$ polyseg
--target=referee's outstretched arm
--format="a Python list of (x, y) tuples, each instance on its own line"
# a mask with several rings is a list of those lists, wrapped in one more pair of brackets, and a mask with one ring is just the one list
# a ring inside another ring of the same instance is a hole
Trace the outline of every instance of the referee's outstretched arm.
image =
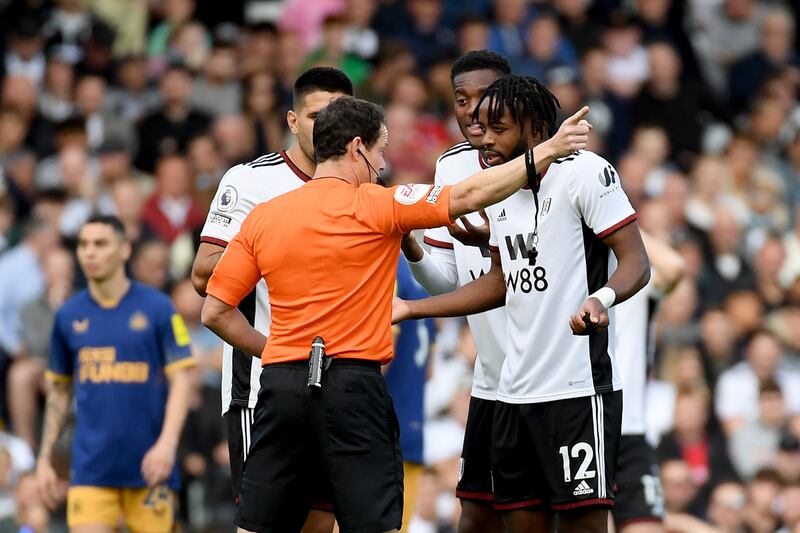
[[(501, 165), (483, 170), (452, 186), (450, 197), (449, 212), (451, 220), (494, 204), (508, 197), (527, 183), (529, 171), (525, 154)], [(531, 150), (534, 167), (536, 175), (556, 159), (586, 148), (590, 131), (592, 127), (584, 118), (589, 113), (589, 107), (585, 106), (580, 110), (563, 122), (556, 134)]]

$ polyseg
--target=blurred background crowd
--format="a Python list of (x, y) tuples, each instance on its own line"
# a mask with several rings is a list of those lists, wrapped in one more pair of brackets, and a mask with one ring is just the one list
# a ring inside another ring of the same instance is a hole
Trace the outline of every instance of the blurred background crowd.
[[(221, 342), (199, 323), (202, 301), (187, 278), (210, 200), (225, 169), (288, 145), (285, 117), (296, 75), (312, 65), (337, 66), (351, 76), (359, 96), (385, 105), (391, 134), (388, 175), (390, 183), (431, 182), (437, 156), (461, 139), (452, 115), (451, 62), (465, 51), (487, 48), (507, 56), (515, 72), (543, 79), (560, 100), (562, 117), (589, 103), (594, 131), (590, 147), (616, 165), (643, 228), (679, 249), (689, 270), (675, 291), (662, 301), (652, 329), (655, 352), (648, 398), (649, 440), (657, 446), (670, 529), (679, 532), (800, 532), (800, 125), (797, 2), (769, 0), (0, 0), (0, 403), (5, 430), (0, 435), (0, 530), (18, 531), (21, 523), (39, 531), (64, 529), (63, 515), (47, 516), (29, 476), (37, 446), (49, 334), (54, 310), (85, 284), (72, 256), (76, 230), (93, 212), (114, 213), (122, 219), (135, 248), (129, 271), (136, 279), (168, 292), (189, 326), (200, 368), (196, 375), (198, 386), (179, 459), (183, 473), (182, 516), (188, 530), (230, 530), (232, 518), (224, 431), (220, 415)], [(475, 352), (468, 328), (459, 320), (439, 321), (431, 345), (425, 403), (425, 470), (412, 531), (452, 531), (459, 511), (454, 495)]]

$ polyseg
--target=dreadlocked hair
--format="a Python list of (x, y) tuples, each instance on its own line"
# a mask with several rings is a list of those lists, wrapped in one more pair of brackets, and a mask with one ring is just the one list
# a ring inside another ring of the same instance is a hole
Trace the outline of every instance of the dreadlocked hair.
[(500, 78), (490, 85), (483, 94), (473, 114), (473, 120), (478, 121), (479, 111), (484, 101), (488, 99), (488, 119), (489, 123), (499, 122), (507, 108), (511, 114), (514, 121), (522, 127), (530, 119), (533, 135), (543, 140), (553, 137), (557, 130), (557, 109), (561, 109), (557, 99), (546, 86), (533, 77), (525, 76), (507, 75)]

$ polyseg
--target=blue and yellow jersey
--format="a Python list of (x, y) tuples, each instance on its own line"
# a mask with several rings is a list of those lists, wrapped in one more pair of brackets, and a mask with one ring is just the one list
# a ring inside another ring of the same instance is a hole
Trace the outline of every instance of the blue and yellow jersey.
[[(129, 290), (116, 305), (101, 305), (85, 290), (68, 300), (56, 314), (52, 336), (48, 376), (51, 380), (72, 380), (76, 406), (76, 425), (72, 445), (71, 484), (110, 487), (142, 487), (147, 485), (140, 471), (142, 458), (160, 435), (164, 418), (168, 389), (167, 373), (194, 364), (190, 351), (189, 335), (183, 320), (176, 313), (168, 297), (159, 291), (132, 281)], [(178, 487), (178, 472), (175, 468), (167, 484), (174, 489)]]
[[(424, 389), (427, 377), (428, 354), (435, 337), (435, 328), (432, 320), (405, 321), (401, 323), (395, 338), (395, 356), (385, 376), (388, 388), (393, 399), (401, 428), (400, 445), (404, 460), (409, 462), (423, 464)], [(428, 296), (427, 292), (415, 281), (403, 255), (398, 262), (396, 295), (405, 300), (421, 299)]]

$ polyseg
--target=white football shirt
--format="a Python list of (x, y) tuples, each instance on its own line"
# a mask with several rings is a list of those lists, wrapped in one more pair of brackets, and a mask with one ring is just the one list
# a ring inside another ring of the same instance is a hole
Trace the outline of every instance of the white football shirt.
[[(221, 180), (209, 210), (206, 222), (201, 233), (201, 241), (225, 247), (238, 232), (246, 216), (259, 204), (297, 188), (312, 178), (304, 174), (283, 151), (263, 156), (251, 162), (235, 166), (228, 170)], [(230, 405), (255, 408), (260, 385), (261, 359), (240, 351), (225, 343), (223, 354), (222, 381), (222, 413), (228, 412)], [(262, 278), (256, 287), (255, 291), (241, 301), (239, 308), (253, 327), (268, 336), (270, 323), (270, 312), (267, 286)]]
[[(477, 356), (473, 376), (472, 396), (491, 401), (495, 400), (499, 381), (500, 372), (505, 356), (506, 313), (504, 307), (487, 312), (468, 316), (467, 320), (477, 349)], [(464, 245), (453, 238), (445, 227), (426, 230), (423, 241), (432, 247), (432, 258), (456, 264), (459, 286), (466, 284), (489, 271), (491, 264), (491, 257), (488, 250)], [(435, 179), (436, 185), (453, 185), (482, 170), (488, 168), (482, 160), (479, 152), (465, 141), (454, 146), (443, 154), (437, 161)], [(466, 216), (470, 222), (477, 226), (484, 225), (483, 220), (478, 213), (472, 213)]]
[(651, 345), (651, 319), (655, 302), (651, 285), (649, 284), (626, 301), (614, 306), (616, 322), (621, 325), (615, 329), (616, 342), (615, 353), (616, 363), (620, 373), (624, 389), (623, 402), (622, 435), (642, 435), (646, 433), (646, 391), (648, 363), (652, 352)]
[(508, 319), (507, 352), (500, 376), (498, 400), (509, 403), (537, 403), (586, 396), (620, 389), (622, 384), (614, 363), (614, 307), (609, 311), (611, 326), (606, 330), (590, 336), (573, 336), (568, 322), (570, 315), (577, 312), (589, 294), (604, 286), (616, 266), (616, 259), (601, 239), (634, 220), (636, 216), (621, 186), (617, 173), (609, 163), (594, 153), (582, 151), (556, 161), (544, 172), (538, 193), (539, 211), (537, 258), (535, 265), (529, 265), (528, 252), (534, 240), (534, 193), (526, 188), (488, 209), (491, 231), (490, 245), (500, 252), (507, 289), (506, 310)]

